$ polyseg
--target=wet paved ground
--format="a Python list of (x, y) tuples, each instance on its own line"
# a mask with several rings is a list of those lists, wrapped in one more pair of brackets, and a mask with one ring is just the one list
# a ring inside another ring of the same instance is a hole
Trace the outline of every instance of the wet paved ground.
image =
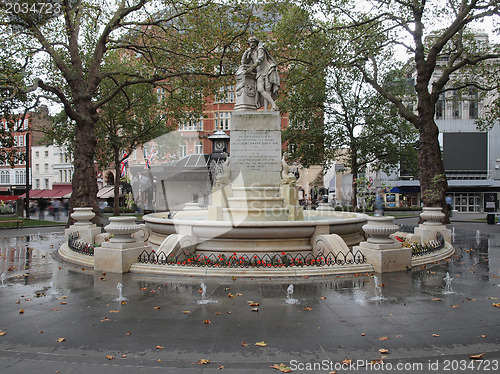
[[(313, 278), (248, 280), (211, 278), (209, 270), (204, 278), (101, 274), (73, 265), (60, 262), (54, 253), (63, 239), (61, 234), (50, 234), (51, 228), (0, 231), (0, 273), (5, 274), (4, 287), (0, 287), (0, 329), (7, 334), (0, 336), (0, 373), (152, 373), (273, 373), (272, 365), (283, 363), (291, 367), (294, 373), (365, 372), (401, 373), (491, 373), (500, 371), (500, 308), (493, 305), (500, 302), (500, 226), (456, 221), (454, 243), (457, 253), (449, 260), (410, 272), (380, 275), (381, 292), (376, 291), (373, 274)], [(202, 305), (196, 302), (201, 299), (200, 287), (202, 282), (207, 286), (207, 298), (218, 302)], [(285, 304), (287, 287), (294, 284), (294, 297), (299, 304)], [(452, 294), (444, 294), (446, 273), (452, 277)], [(119, 295), (117, 283), (123, 283), (124, 304), (116, 300)], [(485, 353), (482, 361), (472, 361), (468, 356)], [(371, 365), (371, 361), (386, 356), (381, 364)], [(256, 342), (264, 342), (266, 346), (255, 346)], [(351, 365), (341, 363), (351, 358)], [(415, 223), (410, 218), (403, 223)], [(260, 304), (249, 306), (249, 301)], [(211, 360), (203, 365), (200, 360)]]

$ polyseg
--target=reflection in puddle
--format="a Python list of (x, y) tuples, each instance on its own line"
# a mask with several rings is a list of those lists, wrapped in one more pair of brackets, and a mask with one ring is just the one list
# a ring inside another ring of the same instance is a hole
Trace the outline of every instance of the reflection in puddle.
[[(0, 238), (0, 271), (4, 276), (4, 284), (8, 285), (21, 279), (24, 280), (24, 284), (31, 284), (34, 278), (30, 273), (34, 266), (38, 268), (44, 263), (51, 263), (50, 254), (58, 249), (64, 241), (64, 233), (57, 233), (37, 234), (15, 237), (6, 237)], [(45, 275), (50, 277), (50, 274)]]
[[(169, 299), (188, 298), (191, 304), (194, 298), (197, 304), (213, 303), (203, 291), (204, 286), (213, 291), (209, 294), (221, 304), (227, 300), (228, 293), (246, 295), (257, 290), (262, 298), (277, 299), (283, 304), (283, 291), (293, 291), (287, 293), (288, 303), (299, 301), (308, 305), (320, 302), (342, 305), (352, 303), (370, 308), (403, 305), (442, 296), (448, 289), (443, 280), (448, 272), (453, 275), (453, 291), (450, 280), (449, 290), (453, 292), (449, 298), (465, 295), (463, 284), (476, 284), (491, 283), (492, 276), (498, 276), (498, 236), (487, 237), (482, 233), (479, 245), (473, 232), (465, 235), (457, 229), (454, 246), (457, 251), (450, 259), (406, 272), (378, 274), (374, 277), (374, 273), (342, 275), (319, 278), (302, 279), (296, 277), (291, 288), (291, 280), (277, 279), (238, 279), (237, 283), (223, 279), (210, 277), (209, 271), (205, 276), (202, 288), (201, 301), (198, 293), (200, 278), (143, 276), (136, 274), (126, 274), (118, 276), (112, 283), (110, 273), (106, 282), (95, 277), (94, 271), (83, 267), (54, 261), (53, 254), (64, 241), (64, 233), (37, 233), (16, 238), (0, 238), (0, 275), (5, 274), (1, 283), (6, 286), (21, 286), (38, 284), (37, 289), (49, 296), (63, 294), (79, 289), (91, 289), (98, 294), (112, 295), (113, 299), (121, 294), (116, 284), (121, 283), (127, 291), (126, 295), (128, 299), (139, 296), (143, 298), (160, 297)], [(493, 258), (494, 267), (490, 262)], [(6, 287), (2, 292), (8, 292)]]

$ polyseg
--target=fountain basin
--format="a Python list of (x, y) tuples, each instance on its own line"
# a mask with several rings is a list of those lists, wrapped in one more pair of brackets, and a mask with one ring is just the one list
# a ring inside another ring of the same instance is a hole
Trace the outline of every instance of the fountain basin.
[(207, 253), (267, 253), (271, 254), (284, 252), (309, 254), (313, 248), (311, 240), (315, 235), (334, 234), (340, 235), (349, 248), (356, 245), (365, 239), (362, 227), (367, 221), (368, 216), (364, 214), (328, 211), (304, 211), (304, 219), (299, 221), (220, 221), (208, 220), (206, 210), (200, 211), (185, 211), (177, 212), (173, 218), (168, 218), (168, 213), (156, 213), (145, 215), (143, 219), (151, 232), (149, 243), (153, 249), (157, 249), (170, 234), (188, 235), (196, 239), (195, 250)]

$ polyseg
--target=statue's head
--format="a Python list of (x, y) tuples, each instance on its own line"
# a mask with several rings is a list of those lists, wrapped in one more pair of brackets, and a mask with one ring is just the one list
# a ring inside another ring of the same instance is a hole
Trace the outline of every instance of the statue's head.
[(259, 40), (258, 38), (254, 36), (250, 36), (248, 39), (247, 43), (250, 47), (254, 47), (258, 45), (259, 44)]

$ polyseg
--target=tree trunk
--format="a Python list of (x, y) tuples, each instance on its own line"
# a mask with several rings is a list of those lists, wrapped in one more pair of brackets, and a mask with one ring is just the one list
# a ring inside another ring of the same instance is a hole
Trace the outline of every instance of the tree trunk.
[[(92, 222), (102, 227), (97, 199), (97, 178), (96, 169), (94, 163), (94, 157), (96, 149), (96, 139), (94, 133), (94, 128), (97, 121), (97, 114), (92, 110), (90, 98), (87, 103), (79, 106), (80, 119), (76, 121), (74, 160), (74, 171), (72, 183), (72, 193), (70, 201), (70, 213), (76, 207), (91, 207), (96, 215)], [(70, 217), (68, 224), (71, 224), (75, 221)]]
[(114, 156), (115, 168), (114, 191), (113, 213), (116, 217), (120, 215), (119, 204), (119, 189), (121, 177), (121, 161), (120, 152), (119, 148), (114, 148)]
[(421, 192), (421, 196), (424, 206), (429, 207), (442, 207), (445, 214), (445, 223), (449, 223), (448, 213), (448, 209), (445, 202), (445, 196), (447, 188), (447, 181), (442, 158), (442, 154), (439, 143), (438, 138), (439, 131), (432, 114), (422, 118), (419, 127), (420, 138), (419, 155), (419, 176)]

